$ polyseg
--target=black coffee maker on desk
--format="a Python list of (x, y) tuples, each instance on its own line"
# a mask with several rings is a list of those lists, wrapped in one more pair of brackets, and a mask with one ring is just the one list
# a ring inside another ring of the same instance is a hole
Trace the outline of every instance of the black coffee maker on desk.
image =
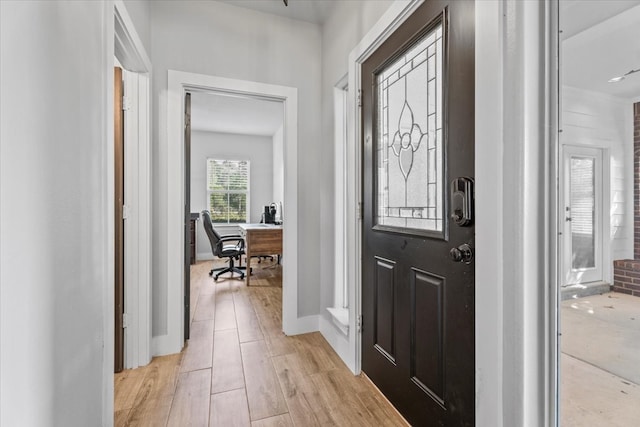
[(271, 205), (265, 206), (264, 205), (263, 221), (261, 222), (268, 224), (275, 224), (276, 222), (277, 205), (274, 203), (269, 204)]

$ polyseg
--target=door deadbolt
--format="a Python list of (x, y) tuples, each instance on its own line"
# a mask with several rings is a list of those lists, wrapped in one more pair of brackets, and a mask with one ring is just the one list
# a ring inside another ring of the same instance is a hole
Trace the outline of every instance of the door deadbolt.
[(450, 256), (453, 261), (461, 263), (470, 264), (473, 259), (473, 251), (471, 247), (467, 244), (463, 244), (457, 247), (455, 247), (450, 250)]
[(472, 225), (473, 221), (473, 180), (468, 177), (458, 177), (451, 182), (451, 218), (455, 224), (461, 227), (468, 227)]

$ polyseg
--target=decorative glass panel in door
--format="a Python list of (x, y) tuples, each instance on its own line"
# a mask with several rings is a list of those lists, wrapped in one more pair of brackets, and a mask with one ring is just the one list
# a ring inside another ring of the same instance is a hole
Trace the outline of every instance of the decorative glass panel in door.
[(377, 174), (376, 227), (417, 232), (443, 232), (443, 165), (442, 52), (442, 24), (429, 31), (404, 54), (387, 64), (377, 73), (376, 86), (378, 120), (375, 153), (377, 160)]

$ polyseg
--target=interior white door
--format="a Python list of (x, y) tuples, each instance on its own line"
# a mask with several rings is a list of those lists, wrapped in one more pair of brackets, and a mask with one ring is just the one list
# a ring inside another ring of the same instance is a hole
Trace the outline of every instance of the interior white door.
[(604, 223), (603, 200), (603, 150), (598, 148), (564, 145), (563, 150), (563, 177), (564, 185), (562, 210), (560, 217), (564, 223), (563, 230), (563, 259), (564, 285), (578, 284), (594, 282), (603, 280), (603, 227)]

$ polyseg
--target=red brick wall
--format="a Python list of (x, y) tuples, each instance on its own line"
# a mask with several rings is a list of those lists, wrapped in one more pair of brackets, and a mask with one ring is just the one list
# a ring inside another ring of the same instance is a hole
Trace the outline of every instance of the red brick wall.
[(634, 104), (633, 108), (634, 124), (634, 260), (618, 260), (614, 261), (614, 282), (613, 291), (625, 293), (640, 297), (640, 102)]
[(616, 292), (620, 292), (640, 297), (640, 260), (616, 260), (614, 263), (614, 285), (613, 290)]

